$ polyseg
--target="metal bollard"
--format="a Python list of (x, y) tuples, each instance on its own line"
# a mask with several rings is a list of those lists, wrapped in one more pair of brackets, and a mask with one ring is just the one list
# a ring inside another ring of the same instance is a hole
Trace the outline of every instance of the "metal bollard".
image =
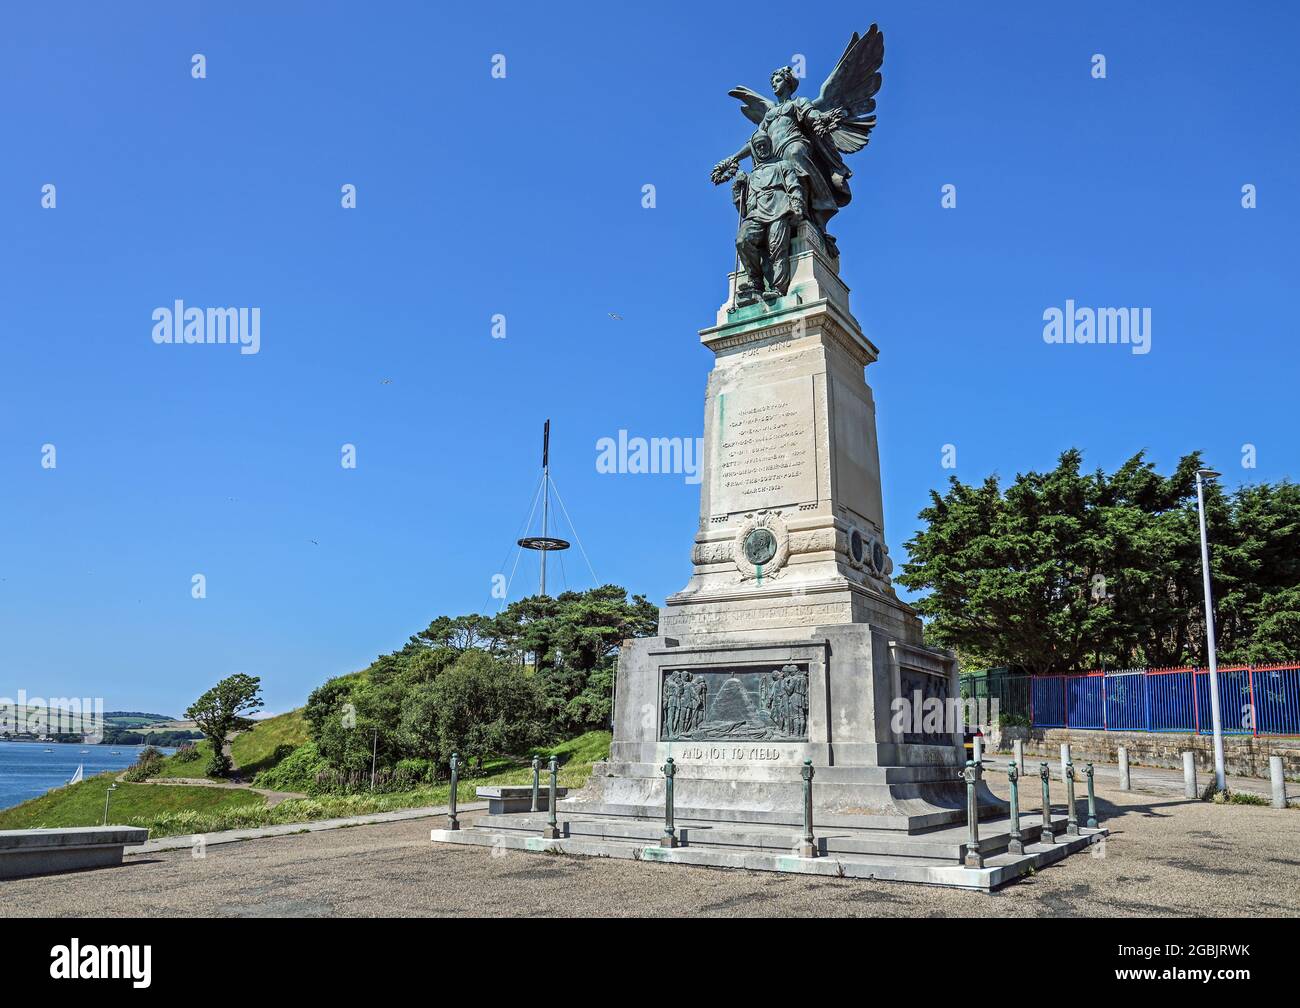
[(1120, 746), (1118, 750), (1119, 774), (1119, 789), (1126, 791), (1131, 790), (1131, 784), (1129, 764), (1128, 751), (1126, 746)]
[(807, 858), (817, 857), (819, 853), (813, 830), (813, 786), (814, 770), (811, 759), (806, 759), (802, 768), (804, 825), (802, 838), (799, 847), (799, 856)]
[(673, 757), (668, 757), (666, 763), (661, 769), (665, 776), (665, 823), (664, 834), (660, 844), (661, 847), (673, 848), (677, 847), (674, 825), (674, 786), (675, 764)]
[(1008, 845), (1008, 852), (1015, 855), (1024, 855), (1024, 848), (1020, 827), (1019, 812), (1018, 787), (1019, 771), (1014, 760), (1007, 769), (1010, 797), (1010, 839)]
[(1276, 808), (1288, 808), (1288, 801), (1282, 756), (1269, 756), (1272, 799), (1272, 805)]
[(1071, 756), (1071, 747), (1070, 743), (1062, 743), (1060, 746), (1060, 766), (1061, 778), (1064, 783), (1065, 779), (1065, 774), (1066, 766), (1072, 761)]
[(557, 758), (553, 754), (548, 762), (549, 782), (548, 805), (548, 823), (544, 835), (548, 839), (557, 839), (563, 837), (557, 823), (556, 799), (558, 768)]
[(966, 868), (984, 868), (984, 856), (979, 851), (979, 806), (975, 799), (975, 786), (979, 783), (980, 773), (980, 765), (973, 760), (966, 760), (966, 769), (959, 775), (966, 783)]
[(968, 867), (980, 868), (984, 867), (983, 857), (980, 851), (980, 844), (978, 828), (978, 812), (976, 792), (976, 786), (980, 778), (980, 765), (972, 759), (966, 763), (965, 769), (958, 775), (966, 782), (967, 790), (968, 834), (967, 848), (964, 863)]
[(1194, 752), (1186, 750), (1183, 754), (1183, 759), (1185, 786), (1185, 796), (1194, 799), (1199, 797), (1197, 786), (1197, 778)]
[(1024, 775), (1024, 742), (1020, 739), (1016, 739), (1013, 743), (1014, 760), (1017, 767), (1018, 775)]
[(1066, 763), (1067, 817), (1067, 823), (1066, 834), (1078, 836), (1079, 832), (1074, 784), (1075, 780), (1075, 775), (1073, 763)]
[(1090, 763), (1086, 765), (1085, 772), (1087, 780), (1088, 804), (1088, 817), (1086, 825), (1090, 828), (1095, 829), (1099, 826), (1096, 811), (1095, 793), (1094, 784), (1094, 765)]
[(450, 782), (448, 830), (460, 830), (457, 814), (457, 794), (459, 779), (458, 753), (453, 752), (450, 761)]
[(976, 763), (982, 763), (983, 757), (983, 734), (977, 729), (973, 739), (972, 753), (973, 759)]
[(1042, 783), (1042, 821), (1040, 837), (1040, 842), (1047, 844), (1055, 843), (1055, 836), (1051, 822), (1050, 787), (1050, 774), (1049, 765), (1045, 762), (1040, 762), (1040, 775)]
[(531, 803), (531, 812), (535, 812), (539, 811), (539, 792), (540, 770), (540, 756), (534, 756), (532, 760), (532, 769), (533, 775), (532, 780)]

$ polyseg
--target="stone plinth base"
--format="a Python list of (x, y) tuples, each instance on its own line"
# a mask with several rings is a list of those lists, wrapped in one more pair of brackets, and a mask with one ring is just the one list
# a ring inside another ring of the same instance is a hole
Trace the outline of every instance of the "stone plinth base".
[[(456, 832), (431, 830), (431, 841), (546, 853), (560, 853), (712, 867), (887, 880), (988, 891), (1104, 840), (1108, 830), (1082, 828), (1077, 836), (1060, 836), (1060, 842), (1042, 843), (1039, 817), (1021, 817), (1023, 853), (1012, 853), (1008, 821), (997, 820), (982, 824), (980, 845), (983, 867), (967, 867), (966, 829), (960, 826), (916, 836), (879, 831), (820, 828), (814, 838), (815, 852), (802, 848), (802, 829), (783, 829), (752, 825), (738, 827), (679, 819), (675, 847), (664, 846), (662, 819), (657, 822), (627, 818), (567, 819), (560, 838), (543, 837), (544, 818), (515, 815), (483, 817), (471, 830)], [(1053, 816), (1053, 824), (1061, 834), (1065, 827), (1065, 818)]]
[[(950, 654), (900, 641), (885, 628), (863, 622), (809, 627), (804, 636), (773, 640), (752, 632), (730, 641), (711, 634), (632, 640), (621, 650), (616, 678), (614, 731), (610, 757), (582, 790), (570, 793), (557, 809), (573, 815), (660, 816), (665, 796), (663, 766), (670, 757), (675, 762), (675, 805), (682, 815), (705, 821), (795, 826), (803, 820), (803, 763), (810, 760), (814, 769), (813, 804), (818, 822), (913, 832), (965, 821), (965, 787), (957, 774), (964, 757), (960, 733), (912, 731), (896, 719), (900, 701), (956, 697), (955, 665)], [(980, 804), (985, 813), (1001, 813), (1004, 805), (981, 785)], [(798, 685), (781, 690), (773, 683), (791, 673)], [(775, 702), (763, 698), (769, 688), (781, 695)], [(691, 706), (691, 716), (676, 713), (678, 706)]]

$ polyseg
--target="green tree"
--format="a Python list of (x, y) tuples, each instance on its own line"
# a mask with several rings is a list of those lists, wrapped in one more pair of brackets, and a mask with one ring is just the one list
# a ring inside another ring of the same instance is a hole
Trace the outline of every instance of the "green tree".
[(947, 495), (931, 494), (931, 505), (919, 515), (928, 523), (907, 544), (909, 558), (897, 579), (907, 588), (931, 590), (915, 607), (930, 619), (926, 632), (936, 643), (1000, 657), (1002, 664), (1018, 665), (1038, 674), (1075, 668), (1089, 651), (1096, 633), (1113, 618), (1108, 607), (1094, 604), (1094, 577), (1102, 572), (1098, 518), (1094, 506), (1100, 490), (1096, 477), (1080, 474), (1080, 452), (1064, 452), (1055, 471), (1020, 474), (1003, 494), (994, 475), (978, 487), (966, 486), (953, 477)]
[(658, 609), (639, 594), (630, 596), (621, 586), (606, 585), (583, 592), (566, 592), (554, 598), (536, 596), (513, 603), (500, 616), (505, 628), (505, 643), (522, 665), (531, 654), (538, 685), (544, 697), (547, 717), (554, 733), (567, 734), (608, 725), (616, 653), (624, 640), (657, 633)]
[(1207, 504), (1211, 525), (1210, 538), (1215, 550), (1211, 566), (1215, 577), (1217, 643), (1223, 660), (1233, 662), (1279, 663), (1300, 658), (1300, 484), (1284, 482), (1275, 485), (1261, 484), (1239, 488), (1227, 502), (1216, 494), (1214, 507)]
[[(329, 680), (311, 693), (304, 711), (317, 752), (332, 770), (352, 774), (368, 772), (373, 758), (379, 768), (390, 769), (405, 759), (435, 759), (442, 770), (453, 748), (480, 759), (488, 738), (498, 754), (521, 752), (522, 740), (550, 740), (608, 724), (617, 652), (624, 639), (656, 633), (658, 610), (641, 596), (629, 596), (624, 588), (608, 585), (587, 591), (522, 599), (495, 616), (473, 614), (437, 618), (395, 652), (378, 657), (363, 671)], [(515, 695), (516, 709), (472, 705), (503, 695)], [(470, 723), (476, 718), (482, 721), (481, 731)]]
[(544, 730), (540, 717), (543, 700), (533, 680), (513, 665), (482, 651), (467, 650), (429, 686), (427, 694), (403, 707), (406, 736), (420, 738), (422, 744), (430, 747), (428, 754), (444, 767), (454, 751), (481, 766), (486, 755), (517, 752), (540, 740)]
[(247, 715), (262, 710), (262, 699), (260, 693), (260, 678), (240, 673), (225, 678), (198, 698), (185, 712), (188, 719), (193, 720), (209, 741), (213, 752), (207, 771), (210, 776), (223, 777), (229, 774), (231, 767), (230, 757), (223, 751), (231, 733), (249, 729), (254, 723)]
[[(921, 517), (928, 524), (906, 544), (910, 555), (897, 580), (910, 589), (929, 592), (916, 603), (931, 639), (985, 665), (1018, 665), (1038, 674), (1076, 671), (1088, 667), (1159, 666), (1207, 662), (1195, 480), (1201, 454), (1188, 454), (1167, 478), (1140, 451), (1113, 473), (1082, 474), (1079, 451), (1065, 451), (1052, 472), (1021, 474), (1003, 491), (995, 475), (972, 487), (951, 478), (947, 494), (934, 493)], [(1300, 487), (1286, 483), (1244, 487), (1227, 496), (1215, 483), (1206, 486), (1206, 507), (1221, 661), (1283, 661), (1300, 657)]]

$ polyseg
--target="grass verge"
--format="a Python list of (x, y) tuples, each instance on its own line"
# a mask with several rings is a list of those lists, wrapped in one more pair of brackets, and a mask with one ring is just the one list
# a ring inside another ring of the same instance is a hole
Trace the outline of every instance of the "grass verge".
[[(119, 785), (111, 801), (109, 823), (147, 827), (152, 838), (312, 821), (447, 804), (450, 797), (449, 783), (432, 785), (399, 792), (376, 794), (326, 795), (284, 801), (270, 809), (261, 795), (245, 790), (145, 783)], [(560, 763), (556, 781), (559, 787), (579, 788), (589, 779), (592, 763), (607, 757), (610, 740), (609, 732), (591, 732), (553, 747), (538, 749), (523, 759), (500, 758), (487, 761), (484, 774), (458, 782), (458, 802), (475, 801), (475, 788), (486, 785), (531, 784), (531, 754), (543, 757), (542, 787), (546, 786), (545, 760), (554, 753)], [(102, 821), (104, 793), (114, 774), (102, 774), (79, 784), (61, 788), (0, 813), (0, 829), (95, 825)]]

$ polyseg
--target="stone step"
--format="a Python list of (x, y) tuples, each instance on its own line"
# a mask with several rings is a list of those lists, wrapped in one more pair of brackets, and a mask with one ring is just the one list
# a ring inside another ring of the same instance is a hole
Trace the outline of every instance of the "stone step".
[[(958, 769), (954, 766), (817, 766), (815, 780), (817, 786), (836, 784), (954, 784), (958, 779)], [(675, 765), (675, 780), (722, 780), (787, 781), (798, 787), (802, 782), (802, 767), (796, 764), (762, 763), (741, 768), (724, 764), (680, 762)], [(606, 776), (663, 781), (662, 765), (654, 763), (609, 761), (598, 765), (599, 774), (593, 768), (593, 776)]]
[[(821, 802), (832, 796), (820, 791), (815, 821), (827, 827), (891, 830), (917, 834), (936, 828), (965, 822), (966, 812), (964, 801), (945, 808), (936, 807), (932, 801), (916, 799), (915, 810), (881, 811), (858, 807), (839, 812), (828, 811)], [(800, 804), (792, 800), (782, 809), (698, 807), (678, 803), (678, 819), (712, 823), (754, 823), (773, 826), (799, 827), (803, 824)], [(663, 798), (657, 795), (657, 800), (626, 803), (595, 802), (572, 799), (556, 802), (560, 814), (584, 818), (607, 816), (620, 818), (662, 820)], [(981, 814), (1005, 814), (1005, 805), (995, 800), (991, 803), (980, 801)], [(905, 806), (910, 799), (900, 798)]]
[[(966, 852), (967, 831), (964, 827), (917, 835), (893, 831), (815, 829), (817, 843), (823, 854), (900, 856), (935, 860), (945, 863), (960, 863)], [(679, 819), (674, 823), (679, 844), (685, 847), (698, 846), (755, 849), (776, 852), (793, 850), (800, 840), (802, 829), (778, 829), (752, 824), (723, 825)], [(663, 835), (663, 819), (577, 818), (557, 816), (557, 823), (565, 837), (658, 844)], [(499, 833), (541, 835), (549, 820), (545, 817), (517, 814), (482, 816), (475, 824), (477, 829)], [(981, 851), (986, 857), (1006, 851), (1010, 840), (1009, 823), (1002, 821), (981, 825)], [(1026, 845), (1038, 842), (1042, 825), (1036, 821), (1021, 823), (1022, 841)], [(1065, 816), (1053, 816), (1053, 829), (1063, 835), (1067, 824)]]
[(454, 831), (432, 829), (431, 842), (483, 846), (493, 849), (622, 858), (675, 864), (809, 874), (822, 876), (889, 880), (990, 891), (1028, 872), (1061, 859), (1105, 838), (1106, 829), (1084, 831), (1057, 844), (1030, 844), (1023, 855), (997, 854), (987, 857), (981, 869), (921, 857), (845, 854), (807, 858), (771, 850), (701, 846), (666, 848), (633, 840), (616, 840), (576, 836), (551, 840), (514, 831), (494, 831), (477, 827)]

